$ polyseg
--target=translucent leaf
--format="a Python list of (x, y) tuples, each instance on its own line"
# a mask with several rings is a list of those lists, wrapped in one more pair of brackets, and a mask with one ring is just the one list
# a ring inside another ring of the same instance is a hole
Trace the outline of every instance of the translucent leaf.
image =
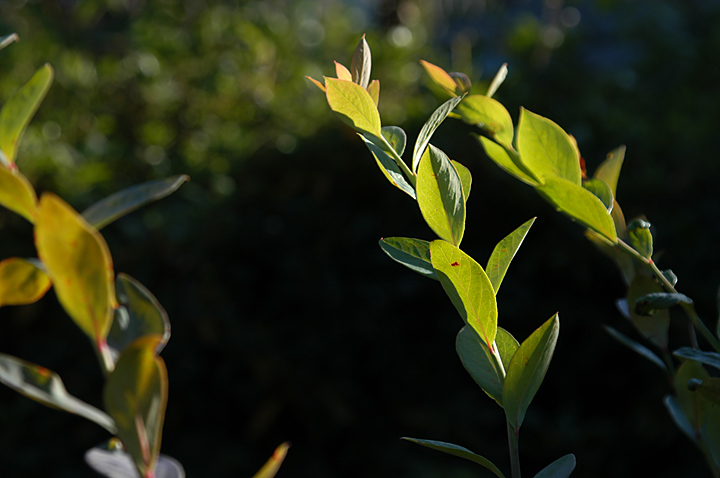
[(651, 258), (653, 253), (653, 238), (650, 229), (651, 226), (649, 222), (641, 219), (636, 219), (627, 225), (627, 233), (630, 246), (634, 249), (641, 255), (646, 258)]
[(487, 97), (491, 98), (495, 93), (507, 77), (508, 72), (507, 63), (503, 63), (496, 74), (491, 83), (486, 94)]
[(466, 324), (470, 325), (481, 338), (489, 349), (492, 349), (497, 334), (497, 305), (493, 287), (485, 272), (479, 264), (457, 247), (447, 242), (437, 239), (430, 244), (430, 248), (432, 264), (444, 289)]
[(265, 464), (252, 478), (274, 478), (287, 454), (290, 444), (286, 442), (277, 447), (270, 459)]
[(613, 219), (603, 203), (591, 192), (565, 179), (557, 177), (546, 177), (545, 184), (537, 186), (536, 190), (547, 200), (560, 211), (568, 215), (574, 220), (598, 233), (612, 243), (617, 243), (617, 236)]
[(389, 154), (374, 142), (361, 134), (359, 135), (373, 155), (379, 168), (390, 183), (404, 192), (414, 199), (416, 199), (416, 193), (414, 188), (407, 180), (395, 161)]
[(112, 312), (115, 306), (114, 277), (112, 261), (107, 245), (103, 237), (76, 212), (58, 197), (50, 193), (44, 193), (40, 199), (38, 219), (35, 228), (35, 241), (39, 257), (53, 282), (56, 295), (68, 314), (83, 331), (102, 349), (112, 321)]
[(472, 183), (472, 177), (471, 173), (468, 168), (463, 165), (455, 160), (451, 160), (452, 165), (454, 166), (458, 174), (461, 183), (464, 199), (466, 203), (470, 194)]
[(517, 141), (517, 148), (523, 163), (540, 179), (561, 178), (579, 187), (581, 183), (581, 175), (580, 160), (577, 149), (569, 135), (550, 120), (522, 108), (518, 124)]
[[(108, 478), (141, 478), (130, 455), (121, 450), (110, 450), (98, 447), (95, 447), (85, 453), (85, 461), (93, 470)], [(158, 458), (158, 462), (155, 471), (154, 478), (185, 478), (186, 474), (181, 464), (174, 458), (161, 454)]]
[(576, 457), (572, 454), (568, 454), (556, 460), (539, 472), (534, 478), (568, 478), (574, 470), (576, 466)]
[(460, 102), (463, 98), (459, 96), (451, 99), (442, 104), (440, 107), (436, 109), (428, 120), (423, 126), (420, 132), (414, 147), (413, 154), (412, 170), (417, 171), (419, 163), (434, 132)]
[(54, 372), (38, 365), (4, 354), (0, 354), (0, 382), (26, 396), (44, 405), (78, 415), (96, 423), (112, 433), (116, 433), (116, 427), (113, 419), (104, 412), (82, 401), (68, 393), (60, 377)]
[(441, 238), (456, 245), (460, 244), (464, 233), (465, 225), (465, 200), (461, 181), (457, 171), (447, 156), (441, 150), (429, 144), (418, 169), (417, 180), (416, 184), (418, 205), (425, 220), (432, 230)]
[(463, 121), (469, 124), (477, 126), (503, 145), (508, 146), (512, 144), (514, 132), (512, 120), (511, 116), (502, 104), (495, 100), (486, 96), (478, 95), (471, 95), (465, 97), (461, 103), (455, 108), (454, 113), (458, 114)]
[(605, 330), (614, 338), (619, 342), (627, 347), (631, 350), (646, 358), (659, 367), (666, 372), (667, 368), (663, 361), (653, 352), (648, 348), (641, 344), (629, 338), (625, 335), (613, 328), (605, 325)]
[(594, 173), (593, 177), (604, 181), (610, 188), (613, 196), (616, 196), (617, 184), (624, 159), (626, 150), (626, 146), (621, 146), (608, 153), (606, 158), (597, 168)]
[(136, 280), (123, 273), (117, 275), (115, 291), (117, 295), (118, 306), (115, 311), (115, 316), (109, 333), (107, 337), (107, 342), (115, 361), (124, 349), (138, 339), (147, 335), (156, 335), (162, 338), (155, 353), (160, 353), (170, 338), (171, 332), (170, 323), (166, 312), (151, 292)]
[(397, 126), (386, 126), (381, 129), (382, 135), (400, 157), (402, 157), (403, 153), (404, 153), (407, 141), (407, 136), (403, 129)]
[(609, 213), (613, 209), (615, 201), (610, 187), (604, 181), (597, 179), (591, 179), (589, 180), (583, 181), (582, 186), (586, 189), (591, 192), (602, 201)]
[(440, 67), (420, 59), (420, 63), (429, 75), (432, 82), (442, 88), (449, 96), (454, 97), (462, 95), (462, 92), (458, 84), (445, 70)]
[(12, 33), (12, 34), (5, 36), (0, 37), (0, 50), (1, 50), (13, 42), (19, 41), (19, 37), (16, 33)]
[(491, 462), (487, 459), (463, 447), (449, 443), (431, 440), (419, 439), (404, 437), (402, 439), (439, 451), (455, 456), (460, 457), (479, 464), (489, 470), (499, 478), (504, 478), (504, 476), (500, 470)]
[(430, 255), (429, 242), (424, 240), (398, 237), (382, 238), (379, 242), (380, 247), (390, 258), (416, 272), (433, 279), (439, 280), (432, 266)]
[(381, 120), (376, 106), (372, 98), (366, 89), (352, 82), (325, 77), (325, 81), (327, 101), (332, 110), (340, 116), (342, 120), (361, 133), (369, 135), (369, 139), (380, 138)]
[(644, 275), (637, 275), (633, 280), (628, 290), (627, 303), (631, 305), (629, 308), (631, 322), (642, 335), (656, 345), (662, 350), (667, 350), (668, 342), (668, 330), (670, 322), (669, 310), (665, 309), (657, 310), (651, 317), (638, 314), (635, 310), (634, 304), (642, 297), (655, 292), (662, 292), (663, 289), (656, 283), (654, 279)]
[(352, 81), (363, 88), (367, 88), (370, 81), (371, 69), (372, 65), (370, 48), (363, 35), (355, 50), (352, 58), (350, 70), (352, 74)]
[(337, 78), (342, 80), (349, 81), (353, 81), (351, 72), (345, 66), (340, 63), (336, 61), (333, 63), (335, 64), (336, 74)]
[(520, 158), (517, 156), (517, 162), (511, 157), (506, 148), (483, 136), (476, 135), (476, 137), (481, 144), (487, 156), (498, 166), (506, 172), (525, 183), (536, 187), (539, 183), (533, 176), (531, 172), (523, 165), (519, 163)]
[(374, 102), (376, 106), (379, 104), (380, 88), (380, 81), (376, 79), (371, 81), (367, 88), (367, 90)]
[(0, 204), (10, 210), (19, 214), (33, 224), (37, 217), (37, 197), (34, 189), (28, 180), (18, 170), (12, 170), (0, 165)]
[(556, 314), (529, 336), (519, 347), (513, 357), (508, 368), (503, 388), (503, 403), (507, 419), (515, 430), (519, 431), (528, 408), (543, 381), (554, 351), (559, 331), (559, 323), (558, 314)]
[(13, 305), (23, 305), (33, 303), (42, 298), (47, 291), (51, 286), (51, 281), (45, 272), (33, 261), (17, 258), (9, 258), (0, 262), (0, 306)]
[(505, 367), (509, 365), (511, 359), (520, 344), (504, 329), (498, 327), (495, 342), (503, 364), (503, 369), (499, 370), (499, 365), (487, 346), (471, 327), (465, 326), (459, 332), (456, 339), (456, 350), (466, 370), (485, 393), (498, 403), (502, 408), (502, 392), (505, 375)]
[(28, 124), (48, 91), (54, 75), (52, 67), (48, 64), (44, 64), (34, 75), (12, 98), (5, 103), (0, 111), (0, 153), (4, 158), (3, 163), (7, 165), (15, 162), (19, 142)]
[(314, 79), (309, 76), (306, 76), (306, 79), (310, 80), (316, 86), (324, 93), (326, 93), (326, 89), (324, 85), (319, 81)]
[(720, 353), (703, 351), (689, 347), (683, 347), (673, 352), (675, 356), (695, 361), (715, 368), (720, 370)]
[(85, 210), (82, 215), (87, 222), (98, 230), (102, 228), (121, 217), (151, 202), (165, 197), (176, 191), (182, 184), (189, 180), (189, 175), (179, 175), (163, 179), (147, 182), (125, 189), (102, 200)]
[(530, 228), (534, 222), (535, 218), (532, 218), (501, 240), (495, 247), (488, 261), (486, 272), (492, 284), (496, 294), (499, 290), (501, 284), (509, 266), (515, 255), (525, 238)]
[(105, 408), (117, 425), (117, 435), (132, 458), (142, 478), (150, 478), (156, 466), (161, 443), (162, 428), (167, 400), (168, 384), (167, 373), (164, 362), (155, 352), (162, 340), (161, 336), (153, 335), (142, 337), (124, 349), (113, 371), (107, 379), (104, 392)]

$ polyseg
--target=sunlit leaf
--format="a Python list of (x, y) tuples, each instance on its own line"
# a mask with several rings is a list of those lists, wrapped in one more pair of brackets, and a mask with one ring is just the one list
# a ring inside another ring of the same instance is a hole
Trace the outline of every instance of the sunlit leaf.
[(34, 189), (28, 180), (18, 170), (12, 170), (0, 165), (0, 204), (10, 210), (19, 214), (32, 223), (34, 223), (37, 217), (37, 197)]
[(380, 90), (380, 81), (376, 79), (371, 81), (367, 88), (367, 90), (374, 102), (376, 106), (379, 104)]
[(634, 306), (638, 299), (648, 294), (663, 291), (660, 285), (655, 282), (654, 279), (644, 275), (637, 275), (633, 280), (628, 290), (627, 302), (629, 306), (630, 320), (637, 330), (647, 339), (657, 346), (662, 350), (666, 350), (668, 345), (668, 330), (670, 322), (670, 315), (667, 309), (656, 310), (653, 316), (644, 316), (637, 313)]
[(163, 360), (155, 353), (162, 340), (162, 336), (152, 335), (143, 337), (124, 349), (113, 371), (107, 379), (104, 392), (105, 409), (114, 420), (118, 428), (117, 435), (132, 458), (142, 478), (152, 478), (158, 458), (161, 443), (162, 429), (167, 400), (168, 386), (167, 372)]
[(402, 157), (403, 153), (404, 153), (407, 141), (407, 136), (403, 129), (397, 126), (386, 126), (381, 128), (381, 133), (383, 137), (388, 142), (398, 155), (398, 156)]
[(606, 158), (597, 168), (594, 173), (593, 177), (604, 181), (610, 188), (613, 196), (616, 196), (617, 185), (626, 150), (625, 146), (621, 146), (608, 153)]
[(605, 206), (608, 212), (612, 211), (615, 203), (611, 188), (604, 181), (597, 179), (591, 179), (589, 180), (583, 181), (582, 186), (600, 199)]
[(382, 238), (379, 242), (380, 247), (390, 258), (416, 272), (433, 279), (438, 280), (436, 273), (432, 266), (430, 255), (429, 242), (424, 240), (398, 237)]
[(547, 200), (560, 211), (566, 214), (576, 221), (600, 234), (612, 243), (617, 243), (617, 236), (613, 220), (602, 201), (589, 191), (565, 179), (557, 177), (545, 177), (545, 184), (537, 186), (536, 190)]
[(12, 33), (12, 34), (5, 36), (0, 37), (0, 50), (1, 50), (13, 42), (19, 41), (19, 37), (16, 33)]
[(476, 137), (481, 144), (487, 156), (497, 165), (505, 171), (523, 182), (532, 186), (537, 186), (539, 183), (525, 166), (518, 162), (521, 158), (517, 157), (517, 162), (511, 157), (506, 148), (483, 136), (476, 135)]
[(494, 289), (497, 294), (504, 277), (510, 264), (536, 218), (531, 218), (499, 242), (495, 247), (489, 259), (485, 270)]
[(60, 377), (54, 372), (43, 367), (6, 354), (0, 354), (0, 382), (26, 396), (45, 405), (78, 415), (96, 423), (112, 433), (116, 433), (116, 427), (113, 419), (104, 412), (82, 401), (68, 393)]
[(445, 70), (440, 67), (420, 59), (420, 63), (429, 75), (432, 82), (436, 84), (446, 91), (449, 96), (454, 97), (459, 96), (463, 93), (458, 84)]
[(460, 244), (464, 233), (466, 212), (464, 194), (461, 181), (457, 171), (447, 156), (440, 150), (430, 144), (420, 163), (418, 170), (416, 187), (418, 204), (425, 220), (432, 230), (441, 238), (456, 245)]
[(51, 286), (51, 281), (47, 275), (36, 262), (18, 258), (9, 258), (0, 262), (0, 306), (13, 305), (22, 305), (34, 303), (42, 297)]
[(4, 158), (3, 163), (7, 165), (15, 162), (19, 142), (28, 124), (48, 91), (54, 75), (53, 69), (49, 64), (45, 64), (34, 75), (16, 94), (5, 103), (0, 111), (0, 154)]
[(605, 330), (614, 338), (619, 342), (627, 347), (631, 350), (646, 358), (659, 367), (664, 371), (668, 370), (665, 364), (653, 351), (641, 344), (629, 338), (625, 335), (613, 328), (608, 326), (604, 326)]
[(513, 357), (508, 368), (503, 388), (503, 403), (507, 419), (515, 430), (519, 431), (528, 408), (543, 381), (554, 351), (559, 331), (559, 323), (558, 314), (557, 313), (529, 336), (519, 347)]
[(489, 86), (486, 96), (491, 98), (495, 93), (507, 77), (508, 71), (507, 63), (503, 63), (496, 74)]
[(488, 349), (492, 349), (497, 334), (497, 304), (493, 287), (485, 272), (477, 262), (454, 245), (441, 240), (437, 240), (430, 243), (431, 262), (444, 289), (466, 324), (470, 325), (485, 343)]
[(455, 108), (454, 112), (465, 122), (476, 126), (483, 130), (490, 135), (498, 142), (509, 147), (512, 144), (514, 132), (512, 120), (511, 116), (502, 104), (495, 100), (486, 96), (478, 95), (471, 95), (465, 97), (461, 103)]
[(383, 174), (390, 183), (404, 192), (414, 199), (416, 199), (416, 192), (412, 185), (407, 180), (399, 167), (393, 158), (384, 150), (374, 142), (370, 140), (361, 134), (359, 135), (373, 155), (379, 167)]
[(98, 230), (102, 228), (121, 217), (151, 202), (165, 197), (176, 191), (183, 183), (189, 180), (189, 175), (180, 175), (152, 181), (133, 186), (112, 195), (96, 203), (81, 214), (87, 222)]
[(309, 76), (306, 76), (306, 78), (312, 82), (316, 86), (324, 93), (326, 93), (326, 89), (323, 83)]
[(534, 478), (568, 478), (574, 470), (576, 466), (576, 457), (572, 454), (568, 454), (556, 460), (539, 472)]
[(286, 442), (277, 447), (270, 459), (265, 464), (252, 478), (274, 478), (287, 454), (290, 444)]
[(369, 139), (380, 138), (381, 120), (376, 106), (372, 98), (366, 89), (350, 81), (335, 79), (326, 77), (325, 81), (327, 101), (333, 111), (339, 115), (342, 120), (361, 133), (369, 135)]
[(651, 224), (643, 219), (636, 219), (627, 225), (627, 231), (628, 241), (631, 247), (641, 255), (646, 258), (651, 258), (653, 253), (653, 237), (650, 230)]
[(720, 370), (720, 354), (716, 352), (703, 351), (689, 347), (683, 347), (673, 352), (675, 356), (695, 361), (715, 368)]
[(517, 141), (517, 148), (523, 163), (536, 175), (545, 180), (552, 178), (561, 178), (575, 185), (580, 186), (581, 180), (580, 159), (576, 147), (570, 137), (556, 124), (550, 120), (522, 108), (518, 124)]
[(337, 78), (343, 80), (348, 81), (352, 81), (352, 75), (350, 71), (345, 66), (340, 63), (336, 61), (333, 63), (335, 64), (336, 74)]
[(372, 65), (370, 48), (365, 38), (364, 34), (355, 50), (352, 58), (350, 71), (352, 75), (352, 81), (363, 88), (367, 88), (370, 82), (371, 68)]
[(417, 172), (419, 163), (434, 132), (460, 102), (463, 96), (459, 96), (450, 99), (437, 108), (423, 126), (420, 132), (414, 147), (413, 153), (412, 170)]
[[(111, 450), (99, 447), (95, 447), (87, 451), (84, 457), (87, 464), (95, 471), (108, 478), (139, 478), (138, 472), (131, 457), (121, 449), (115, 449)], [(161, 454), (158, 458), (158, 462), (155, 471), (154, 478), (185, 478), (186, 474), (181, 464), (175, 459), (166, 455)]]
[(439, 451), (455, 456), (460, 457), (479, 464), (489, 470), (499, 478), (504, 478), (504, 476), (500, 470), (491, 462), (487, 459), (463, 447), (449, 443), (431, 440), (419, 439), (404, 437), (402, 439)]
[(56, 295), (68, 314), (75, 322), (96, 344), (99, 348), (103, 346), (112, 321), (112, 313), (115, 306), (114, 277), (112, 261), (107, 245), (103, 237), (76, 212), (58, 197), (50, 193), (44, 193), (40, 200), (38, 218), (35, 229), (35, 242), (39, 257), (53, 282)]

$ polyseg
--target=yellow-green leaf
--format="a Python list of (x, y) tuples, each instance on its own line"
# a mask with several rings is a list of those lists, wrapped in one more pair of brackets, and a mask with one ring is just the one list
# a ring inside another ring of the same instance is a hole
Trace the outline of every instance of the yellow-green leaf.
[(469, 124), (475, 125), (494, 137), (499, 142), (509, 147), (512, 144), (514, 132), (511, 116), (502, 104), (495, 100), (489, 97), (480, 95), (473, 95), (465, 97), (461, 103), (455, 108), (454, 113), (459, 115), (463, 121)]
[(32, 223), (35, 222), (37, 215), (37, 197), (34, 189), (27, 179), (18, 170), (12, 170), (0, 165), (0, 205), (1, 205), (19, 214)]
[(352, 81), (352, 75), (349, 70), (345, 66), (340, 63), (336, 61), (333, 63), (335, 64), (336, 74), (338, 79), (349, 81)]
[[(520, 162), (520, 157), (511, 148), (502, 146), (490, 139), (476, 134), (476, 137), (481, 144), (487, 156), (497, 165), (502, 169), (516, 178), (532, 186), (537, 186), (539, 182), (533, 175), (531, 171), (525, 165)], [(513, 156), (509, 155), (513, 152)]]
[(103, 346), (111, 323), (113, 310), (116, 305), (114, 287), (114, 277), (112, 261), (106, 242), (100, 234), (93, 228), (75, 211), (58, 197), (50, 193), (44, 193), (40, 199), (38, 217), (35, 229), (35, 240), (38, 254), (54, 284), (56, 295), (66, 311), (76, 323), (99, 347)]
[(276, 474), (287, 454), (290, 444), (286, 442), (277, 447), (270, 459), (265, 464), (252, 478), (273, 478)]
[(445, 70), (440, 67), (426, 61), (420, 59), (420, 63), (429, 75), (432, 82), (439, 86), (451, 97), (462, 95), (463, 93), (460, 86)]
[(376, 138), (381, 138), (381, 120), (375, 103), (366, 89), (350, 81), (343, 80), (326, 77), (325, 81), (327, 101), (330, 106), (341, 118), (345, 122), (358, 131)]
[(47, 291), (51, 285), (51, 281), (45, 272), (34, 263), (25, 259), (15, 258), (10, 258), (0, 262), (0, 306), (13, 305), (21, 305), (33, 303), (40, 299)]
[(594, 173), (594, 178), (604, 181), (611, 189), (613, 196), (616, 196), (617, 183), (619, 178), (620, 172), (624, 159), (626, 148), (625, 146), (621, 146), (608, 153), (606, 158), (597, 168)]

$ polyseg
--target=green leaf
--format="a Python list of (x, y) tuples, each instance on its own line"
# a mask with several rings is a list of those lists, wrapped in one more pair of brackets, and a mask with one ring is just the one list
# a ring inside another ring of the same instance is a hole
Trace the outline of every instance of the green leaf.
[(635, 352), (649, 360), (666, 372), (667, 368), (663, 361), (653, 352), (648, 348), (629, 338), (625, 335), (613, 328), (608, 326), (604, 326), (605, 330), (614, 338), (619, 342)]
[(412, 171), (417, 172), (419, 163), (424, 155), (425, 150), (434, 132), (447, 117), (452, 110), (458, 105), (463, 98), (462, 96), (457, 96), (447, 101), (437, 108), (422, 128), (420, 132), (414, 147), (413, 154)]
[(37, 197), (34, 189), (26, 177), (16, 170), (11, 170), (5, 167), (0, 164), (0, 204), (10, 210), (19, 214), (33, 224), (37, 217)]
[(536, 218), (532, 218), (523, 224), (518, 228), (500, 241), (495, 247), (488, 261), (486, 272), (492, 284), (496, 294), (499, 290), (501, 284), (510, 264)]
[(495, 93), (507, 77), (508, 72), (507, 63), (503, 63), (496, 74), (491, 83), (486, 94), (487, 97), (491, 98)]
[(12, 34), (5, 36), (0, 37), (0, 50), (4, 49), (7, 46), (13, 42), (19, 41), (19, 37), (16, 33), (12, 33)]
[(125, 449), (131, 456), (142, 478), (154, 476), (153, 472), (157, 463), (161, 443), (162, 429), (167, 400), (168, 386), (167, 373), (164, 362), (155, 352), (162, 340), (162, 336), (152, 335), (140, 338), (125, 349), (118, 360), (114, 370), (107, 379), (104, 391), (105, 408), (117, 425), (117, 435), (123, 443)]
[(589, 180), (583, 181), (582, 186), (600, 199), (605, 206), (609, 213), (612, 211), (615, 202), (611, 188), (604, 181), (597, 179), (591, 179)]
[(627, 225), (627, 233), (630, 246), (634, 249), (641, 255), (646, 258), (651, 258), (653, 253), (653, 238), (650, 230), (651, 224), (643, 219), (636, 219)]
[(637, 330), (647, 339), (657, 346), (662, 350), (666, 350), (668, 345), (668, 332), (670, 321), (670, 315), (668, 309), (659, 309), (650, 317), (638, 314), (635, 310), (634, 304), (641, 298), (651, 293), (662, 292), (663, 289), (650, 277), (643, 275), (636, 275), (628, 289), (627, 303), (629, 306), (630, 320)]
[(19, 142), (28, 124), (48, 91), (54, 75), (52, 67), (48, 64), (44, 64), (34, 75), (12, 98), (5, 103), (0, 111), (0, 163), (7, 165), (15, 162)]
[(668, 410), (668, 412), (678, 428), (689, 437), (692, 441), (697, 443), (697, 437), (692, 424), (688, 420), (685, 414), (678, 398), (668, 395), (664, 397), (663, 402)]
[(350, 71), (352, 75), (352, 81), (366, 90), (370, 82), (371, 69), (372, 65), (370, 48), (363, 35), (355, 50), (352, 58)]
[(537, 186), (536, 190), (547, 200), (560, 211), (566, 214), (576, 221), (596, 232), (613, 243), (617, 243), (617, 236), (613, 219), (603, 203), (591, 192), (565, 179), (554, 177), (546, 177), (544, 185)]
[(461, 87), (450, 74), (440, 67), (420, 59), (420, 63), (429, 75), (432, 82), (442, 88), (449, 96), (454, 97), (462, 95), (464, 92)]
[(476, 135), (476, 137), (481, 144), (487, 156), (498, 166), (506, 172), (525, 183), (534, 187), (539, 184), (527, 167), (519, 162), (520, 159), (515, 152), (515, 156), (518, 162), (515, 161), (506, 148), (483, 136)]
[(677, 371), (673, 382), (677, 395), (677, 399), (681, 409), (689, 424), (692, 431), (689, 435), (694, 440), (701, 438), (701, 434), (706, 420), (709, 409), (714, 405), (702, 395), (693, 391), (688, 388), (688, 382), (694, 379), (699, 379), (702, 383), (709, 378), (707, 371), (703, 368), (701, 364), (692, 360), (688, 360), (679, 367)]
[[(131, 457), (120, 448), (109, 449), (106, 447), (95, 447), (86, 452), (84, 458), (87, 464), (94, 470), (104, 476), (112, 478), (137, 478), (137, 471)], [(185, 478), (186, 474), (181, 464), (174, 458), (161, 454), (158, 458), (155, 476), (159, 478)]]
[(277, 447), (270, 459), (265, 464), (252, 478), (274, 478), (287, 454), (290, 444), (286, 442)]
[(366, 89), (350, 81), (325, 77), (326, 95), (328, 103), (333, 111), (339, 115), (342, 120), (361, 133), (368, 135), (370, 140), (381, 137), (381, 120), (376, 106), (372, 98)]
[(610, 188), (613, 196), (616, 196), (617, 185), (626, 150), (625, 146), (621, 146), (608, 153), (606, 158), (598, 167), (595, 171), (593, 177), (600, 180), (604, 181)]
[(574, 470), (576, 466), (576, 457), (572, 454), (568, 454), (556, 460), (539, 472), (534, 478), (568, 478)]
[(0, 262), (0, 307), (8, 305), (23, 305), (33, 303), (42, 298), (47, 291), (51, 286), (51, 281), (47, 275), (36, 261), (17, 258), (9, 258)]
[(491, 462), (487, 459), (470, 451), (463, 447), (449, 443), (431, 440), (419, 439), (404, 437), (402, 439), (442, 452), (469, 460), (481, 465), (493, 473), (500, 478), (504, 478), (504, 476), (500, 470)]
[(75, 322), (93, 341), (101, 352), (105, 346), (105, 340), (112, 321), (112, 312), (116, 304), (112, 260), (106, 243), (102, 236), (68, 205), (58, 197), (50, 193), (44, 193), (40, 199), (38, 219), (35, 228), (35, 242), (39, 257), (53, 282), (56, 295), (66, 311)]
[(466, 324), (470, 325), (481, 338), (489, 349), (493, 349), (497, 331), (497, 305), (493, 287), (485, 272), (477, 262), (454, 245), (441, 240), (437, 240), (430, 243), (431, 262), (444, 289)]
[(495, 342), (503, 364), (503, 370), (499, 369), (499, 365), (492, 353), (478, 335), (471, 327), (465, 326), (459, 332), (456, 339), (456, 350), (466, 370), (485, 393), (502, 407), (502, 394), (505, 375), (505, 367), (509, 366), (510, 360), (520, 344), (504, 329), (498, 327)]
[(461, 183), (464, 199), (466, 203), (469, 197), (472, 184), (472, 176), (468, 168), (463, 165), (455, 160), (451, 160), (451, 162), (455, 168), (458, 174)]
[(417, 182), (417, 199), (420, 210), (425, 220), (432, 230), (441, 238), (456, 245), (460, 244), (464, 233), (466, 212), (464, 194), (461, 181), (457, 171), (447, 156), (439, 149), (429, 144), (418, 169)]
[(111, 433), (115, 433), (117, 429), (112, 418), (102, 411), (82, 401), (68, 393), (60, 377), (54, 372), (43, 367), (6, 354), (0, 354), (0, 382), (22, 394), (44, 405), (81, 416), (100, 425)]
[(502, 104), (495, 100), (487, 96), (479, 95), (471, 95), (465, 97), (461, 103), (456, 107), (454, 113), (458, 114), (463, 121), (469, 124), (477, 126), (504, 146), (510, 146), (513, 140), (514, 132), (512, 120), (511, 116)]
[(406, 146), (407, 140), (407, 136), (403, 129), (397, 126), (386, 126), (381, 129), (382, 135), (395, 151), (399, 157), (402, 157)]
[(184, 183), (190, 179), (188, 175), (179, 175), (159, 180), (156, 180), (140, 184), (126, 189), (112, 195), (94, 204), (82, 213), (83, 218), (91, 225), (99, 230), (121, 217), (149, 203), (163, 198), (174, 192)]
[(720, 353), (703, 351), (689, 347), (683, 347), (673, 352), (674, 356), (691, 360), (710, 366), (720, 370)]
[(391, 156), (374, 142), (370, 140), (361, 134), (359, 135), (373, 155), (379, 168), (390, 183), (404, 192), (414, 199), (416, 199), (416, 192), (412, 185), (408, 182), (395, 161)]
[(548, 119), (521, 108), (520, 118), (518, 123), (517, 148), (523, 163), (541, 180), (546, 180), (550, 178), (562, 178), (579, 187), (581, 183), (581, 175), (580, 160), (577, 149), (568, 135), (556, 124)]
[(645, 316), (653, 315), (656, 310), (661, 309), (666, 309), (676, 305), (685, 304), (692, 305), (693, 303), (692, 299), (683, 294), (678, 293), (654, 292), (643, 296), (636, 299), (634, 306), (635, 312), (640, 315)]
[(439, 280), (432, 266), (430, 255), (429, 242), (424, 240), (398, 237), (382, 238), (379, 242), (380, 247), (390, 258), (414, 271), (432, 279)]
[(558, 314), (557, 313), (529, 336), (519, 347), (512, 359), (508, 368), (503, 389), (503, 401), (506, 417), (515, 430), (519, 431), (525, 416), (527, 409), (538, 390), (544, 378), (553, 355), (559, 331), (559, 323)]
[(136, 280), (122, 273), (117, 275), (115, 288), (117, 296), (118, 306), (115, 310), (115, 316), (109, 333), (107, 337), (107, 342), (116, 360), (124, 349), (141, 337), (148, 335), (156, 335), (162, 338), (155, 353), (160, 353), (170, 338), (171, 330), (169, 319), (166, 312), (151, 292)]
[(696, 385), (691, 387), (689, 383), (689, 388), (693, 391), (700, 394), (715, 405), (720, 404), (720, 378), (712, 377), (700, 382), (699, 380)]

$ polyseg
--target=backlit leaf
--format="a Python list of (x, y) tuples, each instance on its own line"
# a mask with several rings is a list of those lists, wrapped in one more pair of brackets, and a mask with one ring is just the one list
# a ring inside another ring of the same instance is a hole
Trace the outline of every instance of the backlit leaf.
[(372, 98), (366, 89), (350, 81), (335, 79), (326, 77), (325, 81), (327, 101), (333, 111), (339, 115), (342, 120), (361, 133), (369, 135), (369, 139), (380, 138), (381, 120), (376, 106)]
[(430, 243), (431, 262), (444, 289), (464, 321), (473, 328), (489, 349), (492, 349), (497, 334), (497, 305), (493, 287), (485, 272), (477, 262), (454, 245), (441, 240), (437, 240)]
[(449, 443), (431, 440), (419, 439), (404, 437), (402, 439), (439, 451), (455, 456), (463, 458), (481, 465), (489, 470), (499, 478), (504, 478), (504, 476), (500, 470), (491, 462), (487, 459), (463, 447)]
[(277, 447), (270, 459), (265, 464), (252, 478), (274, 478), (287, 454), (290, 444), (286, 442)]
[(576, 466), (576, 457), (572, 454), (568, 454), (556, 460), (539, 472), (534, 478), (568, 478), (574, 470)]
[(517, 162), (511, 157), (506, 148), (496, 143), (490, 139), (482, 136), (476, 135), (476, 137), (481, 144), (487, 156), (497, 165), (505, 171), (523, 182), (532, 186), (537, 186), (539, 183), (525, 166), (518, 162), (521, 158), (517, 157)]
[(488, 261), (487, 267), (485, 269), (489, 279), (492, 284), (496, 294), (499, 290), (501, 284), (509, 266), (516, 253), (534, 222), (535, 218), (532, 218), (501, 240), (495, 247)]
[(392, 157), (384, 150), (374, 142), (370, 140), (361, 134), (359, 135), (373, 155), (378, 166), (386, 178), (391, 184), (400, 189), (414, 199), (416, 199), (416, 193), (414, 188), (406, 179), (400, 168)]
[(370, 48), (365, 38), (364, 34), (355, 50), (352, 58), (350, 71), (352, 75), (352, 81), (363, 88), (367, 88), (370, 81), (371, 69), (372, 65)]
[(495, 93), (507, 77), (508, 72), (507, 63), (503, 63), (496, 74), (491, 83), (486, 94), (486, 96), (491, 98)]
[(582, 186), (586, 189), (591, 192), (602, 201), (609, 213), (614, 208), (614, 197), (610, 188), (604, 181), (597, 179), (591, 179), (589, 180), (583, 181)]
[(416, 272), (433, 279), (438, 280), (436, 273), (432, 266), (430, 255), (429, 242), (424, 240), (398, 237), (382, 238), (379, 242), (380, 247), (390, 258)]
[(627, 225), (627, 231), (628, 241), (631, 247), (641, 255), (646, 258), (651, 258), (653, 253), (653, 237), (650, 228), (651, 226), (649, 222), (641, 219), (636, 219)]
[(0, 205), (1, 205), (19, 214), (32, 223), (35, 222), (37, 215), (37, 197), (34, 189), (27, 179), (18, 170), (12, 170), (0, 165)]
[(388, 142), (398, 155), (398, 156), (402, 157), (403, 153), (404, 153), (407, 141), (407, 136), (403, 129), (397, 126), (386, 126), (381, 128), (381, 133), (383, 137)]
[(44, 405), (58, 409), (81, 416), (98, 424), (111, 433), (116, 433), (116, 427), (113, 419), (104, 412), (76, 398), (68, 393), (60, 377), (54, 372), (43, 367), (6, 354), (0, 354), (0, 382), (26, 396)]
[(513, 140), (514, 130), (511, 116), (502, 104), (495, 100), (486, 96), (478, 95), (471, 95), (465, 97), (461, 103), (455, 108), (454, 113), (458, 114), (463, 121), (476, 126), (483, 130), (491, 136), (498, 142), (506, 146), (510, 146)]
[(625, 146), (621, 146), (608, 153), (606, 158), (597, 168), (594, 173), (593, 177), (604, 181), (611, 189), (613, 196), (616, 196), (618, 181), (626, 150)]
[(0, 306), (13, 305), (22, 305), (34, 303), (42, 297), (51, 286), (51, 282), (48, 276), (35, 262), (17, 258), (9, 258), (0, 262)]
[(376, 106), (379, 104), (380, 88), (380, 81), (376, 79), (371, 81), (367, 88), (367, 90), (374, 102)]
[(555, 315), (534, 332), (519, 346), (510, 363), (503, 387), (503, 403), (507, 419), (515, 430), (519, 431), (528, 408), (543, 380), (553, 355), (559, 331), (559, 323), (558, 314)]
[(463, 96), (457, 96), (447, 101), (434, 111), (432, 115), (423, 126), (416, 141), (413, 153), (412, 170), (417, 171), (419, 163), (434, 132), (460, 102)]
[(462, 94), (457, 83), (445, 70), (440, 67), (420, 59), (420, 63), (428, 74), (432, 82), (441, 87), (449, 96), (454, 97), (459, 96)]
[(333, 63), (335, 64), (336, 74), (337, 78), (343, 80), (348, 81), (352, 81), (352, 75), (350, 71), (345, 66), (340, 63), (336, 61)]
[(471, 173), (468, 168), (463, 165), (455, 160), (451, 160), (451, 162), (455, 168), (458, 174), (461, 183), (463, 194), (464, 199), (467, 203), (471, 189), (472, 183), (472, 177)]

